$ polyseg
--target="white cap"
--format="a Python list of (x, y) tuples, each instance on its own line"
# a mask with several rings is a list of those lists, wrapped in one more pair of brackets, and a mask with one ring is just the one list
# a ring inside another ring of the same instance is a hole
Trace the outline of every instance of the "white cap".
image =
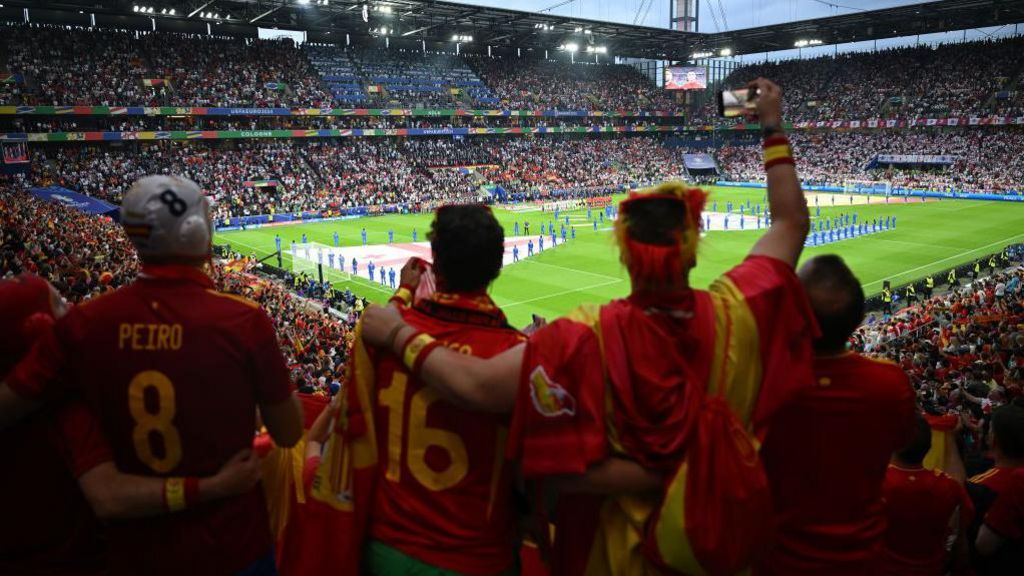
[(209, 202), (195, 182), (179, 176), (151, 175), (139, 179), (125, 195), (121, 209), (121, 223), (141, 257), (200, 258), (208, 256), (211, 250), (212, 228)]

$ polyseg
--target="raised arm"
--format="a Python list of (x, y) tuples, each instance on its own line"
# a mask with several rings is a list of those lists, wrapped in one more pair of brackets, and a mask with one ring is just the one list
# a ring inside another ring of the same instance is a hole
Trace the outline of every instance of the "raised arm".
[(422, 379), (448, 401), (471, 410), (500, 413), (510, 413), (514, 407), (525, 345), (518, 345), (501, 354), (486, 360), (455, 352), (442, 346), (431, 345), (432, 339), (404, 323), (396, 308), (371, 305), (364, 312), (362, 318), (362, 337), (367, 344), (390, 350)]
[(774, 83), (762, 77), (749, 83), (748, 88), (759, 90), (757, 109), (759, 121), (765, 132), (765, 161), (767, 180), (767, 194), (771, 217), (771, 224), (767, 231), (752, 248), (750, 255), (764, 255), (776, 258), (794, 266), (799, 259), (809, 228), (809, 215), (805, 198), (801, 189), (789, 147), (782, 126), (782, 90)]

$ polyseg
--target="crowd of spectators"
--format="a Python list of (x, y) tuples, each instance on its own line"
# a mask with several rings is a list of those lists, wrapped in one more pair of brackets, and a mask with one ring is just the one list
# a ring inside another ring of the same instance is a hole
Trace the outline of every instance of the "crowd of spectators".
[(677, 126), (683, 123), (682, 119), (674, 117), (554, 117), (532, 116), (364, 116), (342, 115), (306, 116), (123, 116), (41, 116), (18, 115), (9, 117), (0, 116), (0, 132), (50, 133), (55, 132), (87, 132), (92, 131), (113, 132), (195, 130), (241, 131), (347, 129), (388, 129), (491, 128), (538, 127), (564, 129), (571, 128), (617, 127), (646, 128), (657, 126)]
[[(317, 46), (297, 47), (291, 42), (179, 34), (26, 25), (4, 28), (3, 41), (7, 59), (0, 70), (21, 75), (23, 82), (5, 85), (0, 95), (6, 104), (83, 105), (138, 105), (283, 107), (391, 107), (438, 108), (469, 107), (525, 109), (675, 111), (678, 107), (672, 96), (632, 66), (521, 58), (426, 53), (416, 50)], [(1024, 38), (1014, 37), (978, 42), (904, 48), (757, 64), (739, 68), (725, 80), (725, 86), (740, 86), (759, 76), (776, 78), (787, 92), (787, 118), (794, 122), (811, 120), (1006, 115), (1019, 115), (1024, 109), (1018, 89), (1024, 67)], [(713, 122), (714, 108), (710, 102), (691, 114), (691, 122)], [(143, 85), (143, 79), (158, 80), (156, 86)]]
[[(118, 204), (129, 185), (142, 175), (153, 173), (179, 173), (194, 179), (216, 199), (215, 218), (287, 212), (331, 212), (358, 206), (380, 207), (399, 205), (423, 207), (438, 203), (478, 199), (482, 185), (499, 183), (510, 192), (541, 194), (564, 189), (617, 186), (633, 182), (650, 182), (681, 176), (679, 159), (655, 137), (641, 136), (630, 138), (543, 138), (477, 137), (458, 140), (446, 138), (387, 139), (289, 140), (222, 142), (160, 142), (135, 146), (84, 145), (33, 147), (34, 182), (41, 185), (56, 184)], [(255, 180), (278, 180), (278, 187), (245, 185)]]
[[(790, 139), (799, 162), (801, 179), (807, 184), (840, 185), (851, 180), (873, 180), (890, 182), (893, 187), (945, 190), (949, 189), (991, 193), (1024, 192), (1024, 159), (1019, 152), (1024, 149), (1024, 131), (1017, 128), (993, 129), (966, 129), (950, 129), (874, 130), (853, 132), (823, 131), (791, 133)], [(729, 179), (741, 181), (760, 181), (764, 179), (759, 147), (726, 144), (715, 152), (720, 168)], [(868, 164), (880, 154), (952, 155), (957, 158), (952, 165), (944, 167), (879, 167), (868, 170)]]
[(241, 295), (259, 303), (273, 320), (282, 350), (290, 368), (292, 381), (301, 392), (335, 394), (340, 388), (346, 359), (353, 339), (356, 314), (351, 310), (345, 318), (337, 318), (325, 310), (326, 301), (314, 302), (306, 293), (290, 291), (285, 284), (248, 272), (231, 270), (222, 266), (215, 278), (220, 290)]
[(628, 65), (572, 63), (544, 60), (527, 60), (508, 58), (479, 57), (466, 58), (500, 99), (502, 108), (515, 109), (546, 108), (568, 110), (645, 110), (674, 111), (676, 107), (669, 95), (636, 69)]
[(30, 25), (4, 28), (7, 54), (6, 71), (22, 75), (25, 81), (0, 93), (6, 104), (288, 107), (384, 107), (441, 108), (465, 107), (582, 110), (675, 110), (671, 97), (633, 67), (622, 65), (560, 62), (536, 59), (473, 57), (410, 50), (311, 46), (301, 49), (288, 40), (260, 40), (159, 32), (134, 32)]
[[(851, 343), (853, 349), (898, 363), (910, 377), (920, 402), (934, 414), (961, 412), (970, 416), (972, 425), (964, 432), (972, 437), (968, 445), (974, 447), (974, 457), (981, 458), (979, 447), (985, 444), (981, 433), (983, 419), (994, 409), (1024, 394), (1024, 267), (990, 271), (986, 265), (981, 275), (965, 286), (952, 287), (949, 292), (904, 307), (891, 315), (873, 316), (854, 334)], [(1020, 254), (1014, 254), (1014, 260), (1020, 261)]]
[(263, 107), (274, 106), (320, 107), (334, 103), (301, 51), (289, 40), (260, 40), (159, 32), (146, 33), (44, 26), (4, 27), (3, 39), (7, 57), (3, 68), (24, 78), (23, 86), (8, 104), (66, 105), (227, 106)]
[[(740, 67), (725, 80), (725, 87), (740, 87), (757, 77), (774, 78), (786, 92), (786, 118), (792, 122), (839, 119), (987, 116), (993, 113), (1012, 114), (1019, 109), (1019, 100), (1006, 99), (1001, 107), (997, 107), (997, 93), (1009, 90), (1024, 71), (1024, 36), (976, 42), (889, 49), (875, 52), (841, 54), (805, 60), (797, 59)], [(705, 120), (712, 117), (710, 106), (701, 115)]]
[(155, 105), (158, 101), (154, 90), (143, 86), (141, 80), (148, 77), (143, 55), (134, 33), (121, 31), (76, 29), (71, 31), (63, 27), (32, 26), (4, 27), (0, 30), (6, 61), (0, 67), (10, 73), (22, 75), (23, 81), (3, 104), (74, 105)]
[(172, 89), (163, 104), (174, 106), (193, 106), (312, 107), (331, 106), (332, 98), (322, 87), (309, 62), (291, 40), (260, 40), (154, 33), (141, 36), (139, 44), (157, 78), (169, 78)]
[(131, 281), (136, 276), (137, 262), (135, 251), (117, 223), (105, 218), (86, 216), (75, 208), (59, 203), (47, 203), (26, 192), (26, 182), (20, 178), (0, 177), (0, 276), (29, 272), (44, 277), (52, 283), (69, 302), (79, 302), (106, 292)]

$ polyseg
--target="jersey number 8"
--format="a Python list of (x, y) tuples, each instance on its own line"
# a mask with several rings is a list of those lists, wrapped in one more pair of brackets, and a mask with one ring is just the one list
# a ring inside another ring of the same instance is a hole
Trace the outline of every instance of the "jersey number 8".
[[(181, 437), (179, 432), (172, 422), (176, 412), (175, 390), (169, 378), (161, 372), (152, 370), (137, 373), (132, 379), (128, 388), (128, 400), (130, 413), (135, 423), (132, 434), (134, 446), (139, 460), (158, 473), (166, 473), (174, 469), (182, 459)], [(147, 410), (145, 399), (146, 391), (151, 388), (157, 393), (157, 409), (155, 413)], [(159, 434), (163, 445), (163, 456), (159, 457), (154, 453), (151, 435)]]

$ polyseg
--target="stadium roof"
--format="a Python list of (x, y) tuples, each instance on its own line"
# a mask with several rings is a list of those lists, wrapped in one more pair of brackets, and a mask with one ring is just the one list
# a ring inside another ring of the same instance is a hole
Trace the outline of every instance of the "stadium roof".
[[(348, 34), (355, 43), (383, 34), (397, 41), (408, 40), (450, 44), (455, 36), (471, 36), (473, 41), (462, 50), (482, 50), (484, 45), (537, 50), (554, 50), (564, 43), (575, 43), (583, 53), (587, 46), (605, 46), (609, 55), (688, 61), (695, 52), (719, 52), (724, 49), (740, 54), (792, 49), (798, 41), (814, 41), (825, 45), (992, 26), (1024, 22), (1024, 0), (945, 0), (712, 34), (702, 34), (434, 0), (3, 0), (0, 15), (4, 21), (21, 21), (22, 8), (31, 8), (31, 21), (89, 25), (90, 14), (96, 14), (97, 25), (150, 29), (152, 16), (159, 29), (203, 34), (210, 23), (215, 33), (253, 35), (256, 26), (306, 30), (310, 41), (339, 42), (339, 34)], [(135, 6), (155, 11), (136, 12)], [(174, 9), (173, 16), (161, 11)]]

